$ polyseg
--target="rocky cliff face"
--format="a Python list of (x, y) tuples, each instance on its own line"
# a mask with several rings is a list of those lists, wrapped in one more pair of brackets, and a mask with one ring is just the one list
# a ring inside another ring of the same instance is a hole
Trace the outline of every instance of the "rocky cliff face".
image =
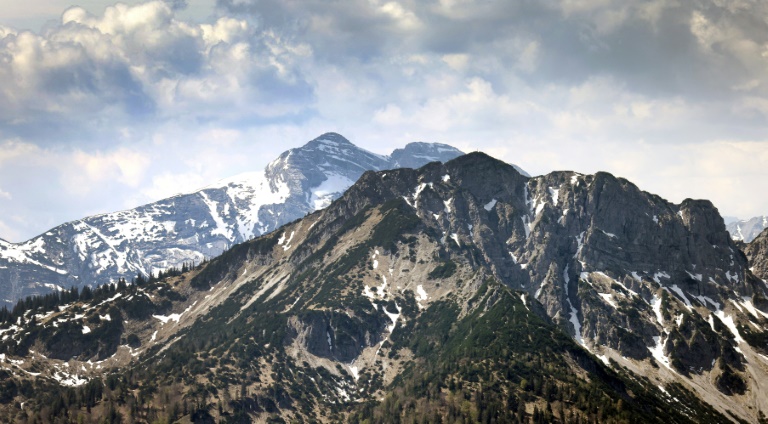
[[(195, 407), (221, 418), (241, 413), (251, 418), (339, 422), (386, 416), (414, 416), (427, 421), (455, 419), (477, 420), (485, 412), (471, 409), (473, 404), (516, 414), (503, 420), (534, 418), (541, 411), (550, 411), (545, 421), (581, 420), (647, 422), (725, 422), (729, 416), (756, 422), (768, 408), (768, 398), (758, 385), (768, 377), (767, 286), (750, 271), (746, 257), (735, 248), (716, 209), (707, 201), (687, 200), (678, 205), (642, 191), (629, 182), (601, 172), (593, 176), (561, 171), (530, 179), (508, 165), (478, 152), (420, 168), (367, 172), (335, 202), (269, 234), (238, 245), (185, 275), (99, 294), (94, 299), (21, 310), (4, 319), (2, 335), (7, 387), (22, 387), (32, 373), (41, 373), (35, 384), (54, 384), (53, 379), (83, 386), (100, 381), (107, 365), (125, 377), (115, 390), (126, 393), (139, 388), (156, 403), (162, 401), (161, 386), (195, 400)], [(65, 352), (55, 341), (84, 337)], [(98, 332), (121, 335), (102, 342), (88, 335)], [(104, 400), (101, 405), (127, 409), (116, 400)], [(40, 407), (39, 399), (31, 399), (29, 408)]]
[(766, 229), (745, 247), (745, 253), (748, 259), (753, 273), (764, 281), (768, 279), (768, 229)]
[(14, 244), (0, 240), (0, 302), (8, 306), (27, 296), (88, 285), (92, 286), (124, 278), (130, 279), (139, 274), (149, 275), (170, 268), (216, 256), (230, 246), (269, 232), (310, 212), (325, 207), (337, 198), (367, 170), (379, 170), (402, 166), (418, 167), (432, 161), (447, 161), (463, 153), (452, 147), (434, 143), (412, 143), (388, 156), (377, 155), (357, 147), (340, 135), (329, 132), (301, 147), (287, 151), (267, 166), (264, 171), (240, 175), (220, 182), (193, 193), (181, 195), (129, 210), (90, 217), (61, 225), (27, 242)]

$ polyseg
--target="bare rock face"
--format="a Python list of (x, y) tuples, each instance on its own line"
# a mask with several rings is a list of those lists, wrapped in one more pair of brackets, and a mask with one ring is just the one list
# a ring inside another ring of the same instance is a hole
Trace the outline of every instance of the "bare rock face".
[(748, 259), (753, 273), (758, 277), (764, 280), (768, 280), (768, 229), (766, 229), (745, 247), (745, 253)]
[(541, 302), (550, 318), (567, 329), (587, 348), (607, 347), (631, 359), (661, 361), (683, 374), (711, 371), (716, 360), (721, 360), (735, 372), (733, 379), (743, 370), (744, 355), (738, 353), (732, 327), (714, 331), (709, 322), (721, 316), (736, 322), (759, 322), (760, 315), (745, 314), (729, 307), (732, 302), (764, 308), (765, 288), (750, 272), (747, 261), (731, 239), (717, 210), (709, 201), (688, 199), (677, 205), (638, 189), (634, 184), (606, 173), (582, 175), (571, 172), (556, 172), (536, 178), (525, 177), (510, 166), (479, 153), (471, 153), (442, 165), (436, 163), (421, 169), (417, 175), (410, 171), (366, 174), (344, 197), (349, 203), (364, 204), (394, 197), (405, 198), (427, 225), (430, 233), (451, 252), (462, 252), (474, 266), (488, 267), (496, 278), (515, 289), (526, 291)]
[(301, 313), (298, 318), (299, 323), (295, 328), (296, 332), (288, 332), (289, 339), (301, 335), (300, 343), (308, 352), (318, 357), (330, 359), (344, 363), (349, 363), (359, 356), (363, 350), (381, 342), (381, 335), (384, 331), (386, 315), (371, 313), (356, 314), (354, 319), (346, 314), (330, 311), (309, 310)]

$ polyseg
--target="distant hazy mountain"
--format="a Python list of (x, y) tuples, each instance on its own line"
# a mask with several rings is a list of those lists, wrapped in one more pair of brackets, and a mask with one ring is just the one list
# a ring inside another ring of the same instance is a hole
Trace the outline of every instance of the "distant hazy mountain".
[(24, 297), (77, 286), (93, 286), (125, 277), (129, 280), (140, 273), (145, 275), (218, 255), (229, 246), (269, 232), (308, 213), (324, 207), (337, 198), (367, 170), (381, 170), (399, 167), (418, 167), (432, 161), (448, 161), (463, 153), (449, 145), (434, 143), (411, 143), (387, 156), (377, 155), (354, 145), (339, 134), (327, 133), (301, 147), (287, 150), (262, 171), (243, 174), (224, 180), (193, 193), (179, 195), (129, 210), (94, 216), (64, 224), (26, 242), (15, 244), (0, 240), (0, 304), (11, 304)]
[(753, 240), (766, 228), (768, 228), (768, 216), (757, 216), (759, 217), (754, 217), (748, 220), (736, 220), (729, 223), (726, 221), (726, 227), (734, 240), (743, 241), (748, 244)]

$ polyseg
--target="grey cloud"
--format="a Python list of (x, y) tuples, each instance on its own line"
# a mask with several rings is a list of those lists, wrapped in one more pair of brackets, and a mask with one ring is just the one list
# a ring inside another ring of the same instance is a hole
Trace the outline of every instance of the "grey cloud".
[(254, 0), (250, 1), (228, 0), (217, 0), (218, 7), (226, 12), (240, 16), (250, 16), (256, 19), (262, 27), (296, 37), (312, 45), (316, 56), (319, 60), (344, 61), (349, 59), (366, 61), (378, 59), (395, 45), (404, 48), (408, 48), (405, 43), (410, 35), (409, 31), (398, 28), (393, 18), (377, 9), (376, 5), (370, 2), (350, 2), (311, 0)]
[[(528, 5), (517, 7), (502, 5), (487, 9), (485, 14), (468, 21), (464, 20), (452, 22), (438, 16), (430, 27), (430, 46), (438, 51), (461, 50), (482, 55), (495, 55), (494, 51), (483, 48), (493, 42), (501, 43), (518, 36), (538, 41), (542, 45), (538, 72), (522, 76), (532, 84), (557, 82), (569, 85), (577, 84), (595, 75), (610, 75), (629, 84), (630, 89), (656, 96), (672, 96), (679, 95), (714, 98), (731, 94), (731, 85), (749, 78), (761, 77), (734, 65), (734, 58), (725, 46), (718, 45), (713, 52), (702, 51), (691, 29), (691, 20), (695, 10), (711, 18), (714, 24), (741, 28), (744, 36), (753, 37), (760, 42), (768, 33), (765, 22), (754, 15), (766, 17), (763, 8), (755, 3), (754, 10), (733, 13), (710, 2), (685, 2), (678, 6), (669, 1), (656, 18), (644, 16), (639, 8), (649, 2), (630, 2), (620, 1), (592, 10), (565, 14), (560, 8)], [(612, 27), (604, 22), (611, 13), (624, 16)], [(458, 29), (452, 35), (450, 28)]]
[[(345, 70), (356, 84), (374, 86), (377, 93), (366, 100), (368, 107), (381, 110), (391, 103), (402, 104), (403, 87), (409, 87), (409, 101), (426, 105), (437, 93), (421, 88), (441, 73), (443, 55), (465, 55), (466, 66), (451, 71), (466, 78), (480, 77), (491, 83), (495, 94), (545, 103), (549, 114), (557, 107), (538, 96), (537, 91), (578, 89), (596, 79), (610, 79), (634, 101), (664, 101), (688, 110), (685, 125), (636, 128), (638, 138), (659, 143), (678, 143), (710, 139), (762, 140), (768, 125), (768, 44), (768, 4), (759, 2), (730, 2), (711, 0), (680, 2), (672, 0), (594, 1), (457, 1), (453, 2), (404, 0), (397, 3), (417, 21), (412, 25), (403, 25), (403, 20), (383, 12), (383, 7), (394, 2), (376, 1), (364, 2), (217, 0), (220, 9), (256, 18), (265, 28), (286, 34), (312, 47), (315, 59)], [(409, 56), (426, 57), (425, 64), (402, 64)], [(604, 109), (596, 113), (607, 114), (619, 99), (608, 99)], [(412, 70), (404, 76), (403, 68)], [(577, 113), (580, 106), (570, 106)], [(619, 128), (616, 134), (627, 134)], [(543, 116), (537, 122), (548, 120)]]
[[(540, 61), (538, 70), (522, 77), (533, 84), (544, 83), (578, 84), (597, 74), (610, 75), (629, 84), (631, 89), (659, 96), (681, 95), (706, 98), (715, 98), (732, 95), (732, 86), (765, 76), (764, 69), (747, 63), (732, 49), (740, 42), (753, 42), (760, 46), (768, 39), (767, 6), (758, 2), (743, 3), (740, 8), (732, 2), (703, 1), (691, 2), (674, 2), (624, 1), (598, 2), (591, 8), (588, 2), (481, 1), (456, 3), (458, 10), (450, 10), (440, 6), (440, 2), (402, 1), (403, 9), (412, 11), (420, 24), (409, 28), (398, 27), (398, 22), (380, 11), (386, 2), (268, 1), (218, 0), (218, 6), (229, 12), (255, 15), (264, 26), (293, 33), (312, 46), (316, 55), (342, 61), (371, 61), (405, 53), (422, 53), (441, 54), (466, 53), (481, 57), (493, 56), (507, 65), (516, 61), (518, 52), (498, 50), (499, 46), (521, 39), (540, 42)], [(709, 20), (713, 31), (733, 32), (707, 50), (702, 48), (690, 26), (695, 12)], [(321, 21), (334, 30), (326, 32), (308, 23)], [(583, 4), (580, 10), (572, 4)]]
[(162, 0), (166, 3), (174, 10), (182, 10), (187, 8), (189, 4), (187, 0)]
[[(76, 8), (63, 13), (63, 24), (52, 26), (41, 34), (2, 29), (0, 36), (0, 79), (14, 82), (0, 87), (0, 138), (20, 137), (43, 144), (119, 140), (126, 129), (148, 135), (166, 120), (176, 118), (231, 122), (244, 121), (244, 115), (258, 117), (260, 110), (247, 105), (277, 103), (286, 111), (285, 119), (290, 122), (299, 114), (310, 114), (313, 88), (297, 64), (311, 57), (311, 50), (290, 44), (290, 40), (276, 38), (242, 22), (227, 18), (208, 24), (196, 25), (175, 20), (173, 8), (184, 7), (184, 1), (167, 3), (151, 2), (134, 6), (118, 5), (109, 7), (103, 15), (95, 16)], [(280, 119), (275, 114), (262, 109), (268, 119)]]
[[(11, 57), (11, 65), (6, 62), (0, 66), (0, 72), (6, 81), (22, 81), (21, 84), (7, 86), (0, 94), (0, 136), (21, 136), (32, 139), (50, 138), (58, 140), (82, 136), (83, 126), (98, 126), (92, 130), (98, 131), (99, 117), (104, 117), (105, 109), (110, 110), (110, 118), (120, 118), (114, 115), (115, 107), (122, 111), (117, 114), (141, 118), (153, 113), (155, 106), (154, 101), (145, 93), (141, 83), (132, 76), (127, 65), (111, 58), (107, 60), (94, 60), (82, 47), (74, 44), (46, 46), (44, 39), (24, 33), (19, 35), (9, 35), (0, 41), (0, 48), (5, 52), (19, 44), (28, 43), (35, 44)], [(14, 68), (13, 60), (20, 61), (20, 57), (27, 61)]]

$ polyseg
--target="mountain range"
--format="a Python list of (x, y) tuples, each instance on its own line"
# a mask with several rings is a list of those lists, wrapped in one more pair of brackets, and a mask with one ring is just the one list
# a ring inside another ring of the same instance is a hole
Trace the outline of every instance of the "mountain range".
[(509, 165), (478, 152), (420, 167), (365, 172), (343, 195), (326, 206), (264, 235), (230, 246), (223, 254), (183, 272), (79, 291), (73, 290), (30, 299), (0, 318), (0, 418), (4, 421), (118, 419), (128, 422), (346, 422), (360, 423), (441, 422), (764, 422), (768, 396), (762, 386), (768, 379), (768, 305), (766, 275), (768, 230), (742, 250), (731, 238), (718, 211), (709, 201), (687, 199), (676, 205), (607, 173), (586, 175), (564, 170), (537, 177), (525, 176)]
[(445, 144), (416, 142), (395, 150), (388, 156), (377, 155), (356, 146), (339, 134), (328, 132), (298, 148), (288, 150), (266, 166), (263, 171), (242, 174), (219, 182), (192, 193), (179, 195), (132, 209), (89, 217), (60, 225), (26, 242), (14, 244), (0, 239), (0, 304), (11, 307), (17, 301), (31, 295), (40, 295), (73, 287), (95, 286), (124, 278), (130, 280), (138, 274), (146, 276), (217, 256), (228, 247), (274, 230), (311, 212), (324, 207), (339, 196), (367, 170), (381, 170), (402, 167), (418, 167), (433, 161), (446, 161), (461, 155), (461, 151)]

